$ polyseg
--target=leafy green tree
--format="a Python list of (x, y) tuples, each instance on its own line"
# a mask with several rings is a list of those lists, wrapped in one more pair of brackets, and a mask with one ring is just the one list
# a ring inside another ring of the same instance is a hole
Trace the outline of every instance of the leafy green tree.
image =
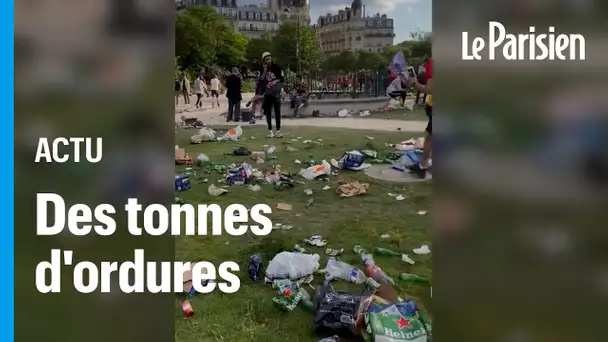
[(362, 70), (377, 70), (380, 68), (386, 67), (388, 64), (388, 60), (384, 56), (380, 54), (375, 52), (359, 51), (357, 54), (357, 69)]
[(183, 12), (178, 14), (175, 21), (175, 52), (182, 70), (188, 70), (197, 72), (208, 66), (216, 65), (225, 68), (242, 63), (245, 59), (245, 51), (247, 44), (246, 38), (233, 30), (223, 16), (219, 14), (209, 5), (190, 7)]
[(262, 36), (263, 37), (251, 39), (248, 43), (246, 50), (245, 59), (245, 66), (250, 70), (256, 70), (260, 66), (262, 61), (261, 57), (264, 52), (269, 52), (274, 54), (273, 47), (272, 37), (267, 33)]
[[(296, 23), (287, 22), (281, 25), (272, 40), (273, 44), (272, 52), (274, 56), (283, 67), (298, 71), (299, 66), (296, 52), (296, 48), (298, 40), (298, 29)], [(304, 25), (300, 25), (299, 30), (299, 54), (301, 66), (303, 71), (311, 71), (317, 68), (322, 60), (322, 56), (316, 36), (310, 27)]]

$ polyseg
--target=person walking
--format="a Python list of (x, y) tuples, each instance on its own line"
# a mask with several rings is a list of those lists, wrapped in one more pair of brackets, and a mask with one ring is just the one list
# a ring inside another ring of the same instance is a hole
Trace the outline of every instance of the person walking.
[(202, 98), (205, 85), (201, 75), (200, 75), (195, 79), (194, 84), (194, 93), (195, 91), (197, 97), (197, 101), (195, 105), (197, 109), (198, 108), (202, 107)]
[[(268, 52), (264, 52), (262, 55), (262, 64), (260, 68), (260, 77), (256, 91), (256, 94), (264, 94), (262, 106), (263, 112), (266, 117), (269, 132), (267, 137), (282, 137), (282, 133), (280, 132), (281, 124), (281, 100), (280, 102), (282, 88), (284, 87), (284, 77), (283, 72), (280, 66), (272, 61), (272, 55)], [(274, 112), (276, 127), (276, 134), (274, 133), (272, 127), (272, 112), (274, 108)]]
[(188, 105), (190, 104), (190, 81), (187, 76), (185, 72), (184, 72), (182, 76), (181, 85), (181, 93), (185, 100), (185, 104)]
[(239, 71), (238, 67), (233, 67), (230, 75), (226, 79), (225, 85), (226, 89), (226, 95), (228, 102), (227, 121), (240, 121), (240, 104), (242, 100), (242, 92), (241, 94), (242, 80)]
[(218, 75), (213, 74), (213, 76), (210, 81), (210, 84), (212, 107), (218, 106), (219, 107), (220, 106), (219, 102), (219, 98), (220, 82), (217, 76)]

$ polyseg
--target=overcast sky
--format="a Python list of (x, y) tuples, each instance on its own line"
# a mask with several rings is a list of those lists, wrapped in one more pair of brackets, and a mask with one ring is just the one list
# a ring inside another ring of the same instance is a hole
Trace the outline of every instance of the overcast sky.
[[(431, 0), (362, 0), (362, 4), (366, 6), (366, 15), (372, 15), (377, 13), (386, 14), (394, 19), (396, 36), (395, 43), (398, 43), (409, 38), (409, 33), (418, 29), (425, 31), (431, 31), (432, 9)], [(316, 23), (318, 17), (327, 13), (334, 13), (347, 6), (350, 7), (352, 0), (309, 0), (311, 9), (312, 23)], [(257, 4), (265, 2), (264, 0), (238, 0), (239, 5), (250, 4)]]

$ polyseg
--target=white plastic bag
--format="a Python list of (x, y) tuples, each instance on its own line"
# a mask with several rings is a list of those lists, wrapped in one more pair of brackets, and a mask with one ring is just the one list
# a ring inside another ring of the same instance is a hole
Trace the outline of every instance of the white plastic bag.
[(210, 160), (208, 156), (207, 156), (202, 153), (201, 153), (196, 157), (197, 161), (202, 163), (203, 162), (208, 162)]
[(199, 130), (198, 135), (200, 137), (201, 141), (211, 141), (216, 140), (216, 132), (212, 129), (208, 127), (204, 127)]
[(412, 110), (414, 109), (414, 105), (415, 101), (412, 99), (406, 99), (404, 102), (404, 107), (408, 109), (408, 110)]
[(235, 141), (239, 139), (243, 132), (241, 127), (240, 125), (227, 131), (224, 135), (222, 139), (223, 140), (228, 140)]
[(320, 257), (317, 253), (313, 255), (309, 254), (289, 252), (284, 251), (278, 254), (273, 258), (266, 269), (266, 277), (271, 280), (276, 279), (287, 279), (296, 280), (310, 275), (316, 272), (319, 268), (319, 263)]
[(314, 165), (310, 167), (305, 169), (301, 169), (299, 173), (300, 175), (308, 180), (312, 180), (319, 176), (323, 175), (327, 175), (331, 173), (331, 164), (323, 159), (321, 165)]
[(337, 116), (341, 118), (347, 117), (351, 116), (350, 112), (346, 109), (342, 109), (337, 112)]
[(395, 99), (390, 99), (389, 102), (389, 106), (393, 107), (394, 108), (399, 106), (399, 101)]

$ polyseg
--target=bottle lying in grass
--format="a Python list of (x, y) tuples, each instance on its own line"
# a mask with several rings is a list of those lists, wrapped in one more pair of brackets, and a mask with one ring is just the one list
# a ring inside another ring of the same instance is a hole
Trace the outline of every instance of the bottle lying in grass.
[(400, 273), (399, 279), (405, 282), (411, 283), (424, 284), (429, 284), (430, 280), (426, 278), (413, 274), (404, 273)]
[(402, 254), (402, 253), (391, 250), (390, 249), (377, 247), (374, 251), (376, 254), (392, 256), (401, 256)]
[(365, 269), (368, 276), (369, 277), (379, 283), (384, 283), (388, 284), (395, 285), (394, 280), (385, 273), (380, 267), (376, 265), (372, 255), (365, 250), (359, 246), (354, 246), (353, 251), (359, 255), (365, 266)]

